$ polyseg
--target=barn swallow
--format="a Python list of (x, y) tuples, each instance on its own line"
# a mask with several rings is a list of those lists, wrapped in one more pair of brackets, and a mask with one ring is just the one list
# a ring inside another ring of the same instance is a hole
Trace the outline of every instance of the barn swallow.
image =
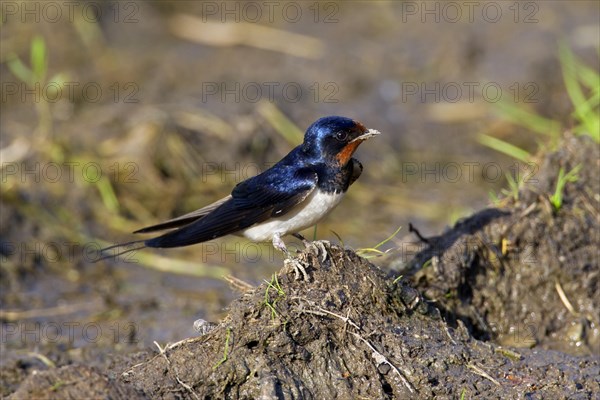
[(200, 209), (176, 218), (138, 230), (133, 233), (149, 233), (168, 230), (165, 234), (152, 238), (114, 245), (103, 250), (139, 244), (143, 245), (122, 252), (117, 255), (147, 247), (156, 248), (168, 248), (192, 245), (230, 234), (240, 235), (254, 242), (271, 241), (276, 248), (290, 257), (282, 237), (289, 234), (302, 238), (299, 232), (317, 223), (337, 206), (348, 189), (362, 173), (362, 164), (352, 156), (362, 142), (379, 134), (376, 130), (368, 129), (359, 122), (341, 116), (328, 116), (315, 121), (306, 131), (303, 143), (296, 147), (280, 161), (267, 170), (236, 185), (230, 195)]

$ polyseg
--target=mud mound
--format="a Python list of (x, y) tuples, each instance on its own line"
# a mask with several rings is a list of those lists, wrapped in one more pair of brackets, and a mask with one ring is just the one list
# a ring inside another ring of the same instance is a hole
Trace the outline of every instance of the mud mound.
[[(559, 150), (543, 158), (538, 173), (531, 175), (516, 200), (510, 199), (507, 205), (499, 209), (485, 210), (458, 223), (453, 229), (441, 236), (427, 240), (429, 246), (412, 260), (409, 268), (412, 284), (441, 309), (448, 322), (463, 321), (475, 338), (518, 347), (541, 347), (576, 354), (600, 354), (600, 270), (598, 248), (600, 244), (600, 180), (597, 175), (600, 164), (600, 149), (589, 137), (567, 138)], [(577, 167), (581, 167), (576, 182), (568, 182), (564, 188), (562, 205), (558, 210), (549, 200), (555, 191), (560, 168), (568, 172)]]
[[(469, 398), (475, 396), (511, 398), (526, 393), (559, 397), (568, 393), (585, 398), (600, 394), (600, 388), (595, 379), (600, 373), (600, 362), (591, 358), (577, 358), (554, 352), (535, 353), (526, 349), (520, 354), (474, 340), (460, 322), (457, 329), (449, 328), (439, 315), (439, 311), (423, 299), (418, 292), (399, 279), (389, 276), (351, 251), (325, 243), (326, 259), (322, 260), (323, 253), (312, 247), (298, 256), (307, 266), (310, 281), (296, 281), (291, 267), (285, 267), (272, 281), (252, 290), (233, 303), (228, 317), (207, 334), (168, 346), (146, 362), (134, 365), (116, 365), (110, 375), (121, 377), (120, 381), (110, 380), (100, 373), (89, 378), (91, 390), (99, 384), (112, 386), (112, 393), (127, 393), (132, 398), (297, 398), (312, 399), (341, 398), (457, 398), (464, 392)], [(42, 378), (46, 371), (28, 379), (13, 398), (30, 395), (33, 386), (47, 397), (62, 398), (68, 389), (63, 385), (50, 385), (57, 380)], [(61, 369), (60, 381), (69, 382), (68, 370), (81, 376), (76, 365)]]

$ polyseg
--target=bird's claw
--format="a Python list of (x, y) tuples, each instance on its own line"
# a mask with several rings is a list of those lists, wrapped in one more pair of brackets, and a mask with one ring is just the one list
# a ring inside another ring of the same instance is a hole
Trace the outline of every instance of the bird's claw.
[(330, 243), (328, 241), (324, 240), (320, 240), (320, 241), (314, 243), (315, 246), (318, 247), (321, 252), (321, 261), (322, 263), (326, 261), (329, 254), (325, 245), (326, 244), (329, 246)]
[(284, 261), (284, 265), (288, 266), (290, 263), (293, 268), (295, 273), (295, 280), (303, 280), (308, 282), (309, 281), (309, 277), (305, 267), (298, 259), (292, 258), (286, 258)]
[(311, 254), (316, 257), (320, 257), (320, 262), (325, 262), (327, 258), (328, 254), (327, 250), (326, 245), (329, 245), (329, 241), (322, 240), (318, 241), (309, 242), (305, 243), (306, 250)]
[[(295, 279), (309, 281), (309, 277), (303, 264), (297, 258), (293, 258), (290, 254), (281, 238), (280, 234), (276, 233), (273, 237), (273, 246), (287, 255), (284, 262), (285, 265), (291, 264), (295, 273)], [(294, 233), (293, 236), (303, 241), (303, 243), (307, 252), (320, 259), (321, 263), (325, 262), (328, 256), (327, 247), (331, 245), (327, 240), (315, 241), (308, 241), (300, 233)]]
[(325, 244), (328, 246), (330, 245), (329, 241), (324, 240), (318, 241), (308, 241), (305, 237), (298, 233), (294, 233), (293, 236), (301, 240), (303, 243), (307, 251), (317, 257), (321, 254), (321, 262), (324, 262), (327, 258), (328, 253), (326, 249)]

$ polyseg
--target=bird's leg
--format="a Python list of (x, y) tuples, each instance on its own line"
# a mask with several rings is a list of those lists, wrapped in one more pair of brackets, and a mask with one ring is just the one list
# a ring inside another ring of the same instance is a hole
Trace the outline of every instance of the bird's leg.
[[(291, 235), (302, 241), (306, 249), (307, 249), (317, 256), (321, 253), (321, 261), (324, 262), (327, 257), (327, 251), (324, 245), (324, 241), (308, 241), (304, 236), (299, 233), (294, 233)], [(316, 252), (311, 251), (316, 249)]]
[(280, 233), (277, 232), (273, 234), (272, 243), (275, 248), (280, 251), (286, 254), (287, 257), (291, 257), (290, 256), (289, 252), (284, 242), (281, 237)]
[(304, 266), (301, 263), (301, 262), (291, 256), (285, 244), (281, 238), (281, 234), (276, 232), (273, 236), (272, 243), (275, 248), (281, 251), (286, 255), (286, 259), (284, 261), (284, 265), (291, 264), (294, 269), (295, 275), (295, 279), (299, 280), (302, 276), (303, 280), (309, 281), (308, 276)]
[(292, 233), (292, 237), (293, 236), (298, 239), (302, 241), (305, 247), (310, 247), (308, 246), (312, 243), (306, 239), (302, 234), (298, 233)]

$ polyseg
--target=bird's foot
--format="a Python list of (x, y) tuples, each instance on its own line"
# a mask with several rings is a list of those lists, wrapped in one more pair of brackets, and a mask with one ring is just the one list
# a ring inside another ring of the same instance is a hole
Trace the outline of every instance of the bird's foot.
[(302, 234), (298, 233), (294, 233), (291, 235), (298, 239), (302, 241), (303, 243), (303, 244), (306, 248), (310, 246), (311, 242), (305, 238)]
[(319, 253), (321, 255), (321, 259), (320, 257), (321, 262), (325, 262), (327, 258), (328, 254), (327, 250), (326, 245), (329, 246), (331, 242), (324, 240), (318, 240), (320, 241), (316, 241), (310, 242), (308, 246), (307, 245), (307, 250), (313, 254), (317, 257), (319, 257)]
[(308, 282), (310, 279), (305, 267), (298, 259), (294, 258), (286, 258), (284, 261), (284, 265), (291, 265), (293, 267), (295, 275), (295, 280), (303, 280)]
[(295, 279), (309, 281), (309, 277), (306, 271), (305, 267), (299, 259), (293, 257), (288, 250), (280, 235), (274, 233), (272, 242), (274, 247), (279, 250), (283, 252), (286, 256), (284, 263), (285, 266), (291, 265), (293, 267), (295, 274)]
[(329, 246), (330, 242), (325, 240), (313, 241), (309, 241), (302, 235), (298, 233), (291, 234), (302, 241), (307, 251), (317, 257), (319, 257), (319, 253), (321, 256), (321, 262), (324, 262), (327, 258), (328, 253), (325, 245)]

